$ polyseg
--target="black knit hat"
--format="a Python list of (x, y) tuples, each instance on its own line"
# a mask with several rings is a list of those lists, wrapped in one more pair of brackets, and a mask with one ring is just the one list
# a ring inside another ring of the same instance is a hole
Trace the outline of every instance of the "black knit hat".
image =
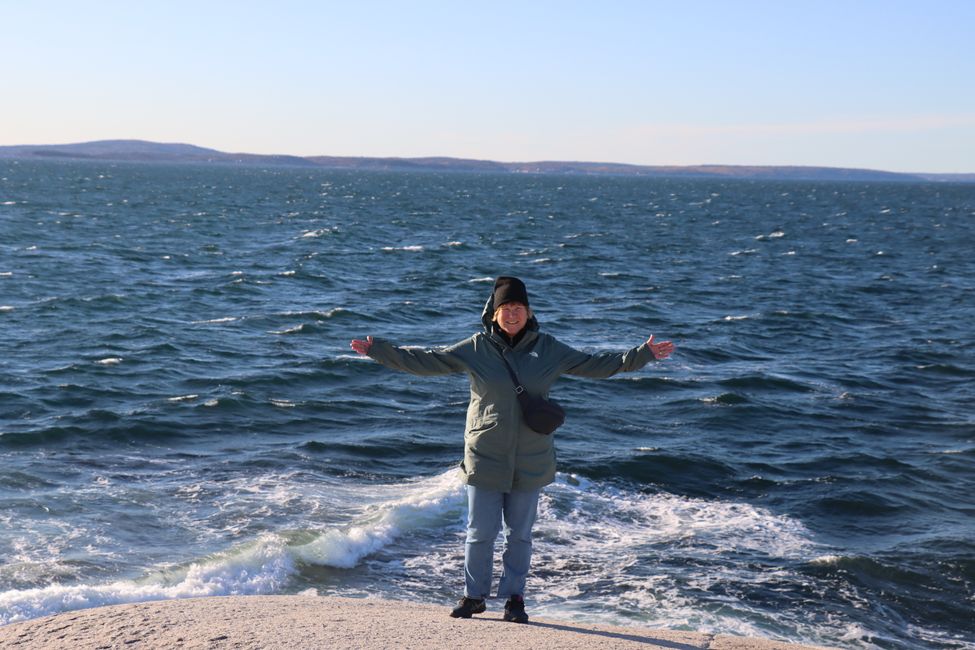
[(498, 308), (504, 304), (510, 302), (520, 302), (528, 308), (529, 304), (527, 290), (523, 282), (518, 278), (507, 276), (501, 276), (496, 279), (493, 296), (493, 301), (494, 309)]

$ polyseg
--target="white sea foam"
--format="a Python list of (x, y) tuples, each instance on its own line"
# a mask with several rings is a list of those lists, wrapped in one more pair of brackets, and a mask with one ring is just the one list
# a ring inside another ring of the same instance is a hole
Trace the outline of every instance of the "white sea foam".
[[(708, 606), (692, 594), (718, 594), (727, 586), (745, 582), (770, 590), (803, 582), (803, 576), (786, 567), (833, 560), (797, 519), (748, 504), (626, 489), (561, 473), (543, 493), (536, 527), (534, 568), (545, 585), (534, 598), (533, 612), (562, 618), (657, 627), (690, 627), (705, 632), (769, 637), (777, 628), (794, 640), (828, 641), (843, 632), (844, 621), (820, 625), (785, 611), (765, 616), (744, 602), (729, 600), (720, 607)], [(75, 584), (52, 577), (50, 586), (0, 592), (0, 625), (74, 609), (151, 600), (225, 595), (278, 593), (292, 586), (294, 577), (313, 566), (395, 572), (386, 589), (411, 593), (433, 581), (462, 584), (464, 491), (457, 469), (424, 479), (380, 485), (347, 480), (310, 484), (305, 473), (243, 477), (217, 486), (204, 480), (183, 486), (178, 495), (183, 502), (204, 504), (227, 517), (211, 516), (201, 521), (220, 520), (228, 539), (238, 538), (247, 528), (234, 524), (244, 513), (263, 518), (288, 509), (300, 514), (301, 530), (286, 525), (204, 557), (148, 569), (142, 576), (100, 584)], [(362, 595), (362, 587), (339, 584), (329, 593)], [(370, 557), (383, 550), (394, 553), (395, 559), (375, 558), (376, 567), (366, 568)], [(749, 562), (723, 560), (744, 554)]]
[(124, 360), (119, 357), (107, 357), (109, 358), (104, 358), (97, 361), (94, 363), (101, 365), (116, 365), (122, 362)]
[[(54, 585), (30, 589), (13, 589), (0, 593), (0, 625), (65, 611), (107, 605), (165, 599), (228, 595), (270, 594), (282, 588), (302, 564), (348, 568), (355, 567), (365, 557), (381, 549), (403, 534), (424, 527), (442, 527), (444, 517), (456, 520), (463, 507), (463, 489), (458, 470), (452, 469), (431, 478), (406, 483), (372, 486), (368, 495), (357, 493), (344, 495), (349, 501), (358, 500), (362, 512), (348, 525), (286, 533), (265, 533), (252, 541), (182, 566), (158, 568), (139, 578), (100, 584)], [(239, 488), (279, 507), (290, 502), (295, 496), (283, 482), (288, 477), (273, 477), (272, 483), (250, 480)], [(334, 484), (327, 489), (331, 498), (351, 488)], [(183, 492), (185, 498), (198, 498), (203, 487)], [(300, 489), (303, 496), (310, 490)]]
[(16, 308), (15, 307), (8, 305), (0, 305), (0, 312), (8, 312), (12, 311)]
[(268, 332), (276, 335), (285, 335), (290, 334), (299, 333), (305, 330), (305, 324), (301, 324), (292, 327), (281, 330), (276, 330)]
[(402, 251), (417, 252), (424, 251), (425, 247), (421, 245), (407, 245), (409, 246), (395, 247), (382, 247), (382, 251)]
[(337, 354), (334, 358), (338, 359), (354, 361), (361, 362), (368, 362), (372, 363), (372, 359), (369, 357), (364, 355), (360, 355), (356, 353), (347, 353), (345, 354)]
[(275, 399), (270, 399), (270, 403), (274, 406), (281, 408), (294, 408), (297, 406), (295, 402), (289, 400), (281, 399)]
[(0, 272), (0, 277), (11, 277), (14, 275), (13, 272)]
[(179, 403), (179, 402), (192, 401), (198, 399), (200, 395), (194, 394), (189, 394), (187, 395), (178, 396), (172, 397), (167, 399), (168, 402)]
[[(799, 521), (744, 503), (704, 500), (663, 493), (645, 495), (594, 484), (582, 478), (560, 476), (560, 480), (546, 492), (547, 508), (568, 510), (541, 524), (541, 530), (550, 529), (580, 540), (600, 538), (603, 544), (618, 545), (621, 551), (633, 545), (694, 540), (702, 545), (701, 551), (709, 553), (747, 549), (776, 558), (801, 558), (815, 547), (809, 533)], [(586, 520), (591, 520), (584, 530), (576, 529)]]
[(496, 279), (492, 277), (480, 277), (478, 278), (473, 278), (467, 281), (469, 283), (493, 283)]
[(218, 324), (232, 322), (239, 320), (237, 317), (223, 317), (219, 318), (207, 320), (193, 321), (193, 324)]
[(108, 605), (166, 599), (229, 595), (244, 595), (268, 593), (281, 586), (294, 571), (290, 555), (284, 551), (284, 544), (277, 535), (265, 535), (256, 541), (227, 553), (216, 555), (182, 569), (160, 571), (141, 580), (125, 580), (102, 584), (54, 585), (38, 588), (0, 592), (0, 625), (65, 611)]
[[(729, 632), (750, 636), (768, 636), (768, 630), (734, 603), (715, 609), (703, 607), (698, 599), (688, 596), (688, 585), (706, 594), (713, 586), (743, 582), (767, 584), (770, 588), (799, 581), (803, 578), (778, 568), (784, 559), (797, 560), (816, 556), (820, 547), (800, 521), (745, 503), (692, 498), (665, 493), (643, 493), (620, 489), (576, 477), (561, 475), (543, 494), (536, 531), (536, 557), (532, 564), (546, 572), (545, 597), (533, 607), (539, 614), (619, 624), (632, 620), (619, 617), (626, 611), (649, 627), (692, 627), (703, 632)], [(721, 558), (748, 553), (753, 569)], [(812, 638), (817, 630), (803, 629)], [(662, 569), (653, 569), (658, 560)], [(601, 606), (592, 608), (595, 599)]]

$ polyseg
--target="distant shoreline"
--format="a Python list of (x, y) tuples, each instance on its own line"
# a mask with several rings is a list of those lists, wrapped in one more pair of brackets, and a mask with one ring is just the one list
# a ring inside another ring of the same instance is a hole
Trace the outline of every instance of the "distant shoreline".
[(942, 182), (975, 183), (975, 173), (907, 173), (851, 168), (804, 166), (705, 165), (683, 166), (653, 166), (612, 163), (560, 161), (503, 162), (445, 157), (419, 157), (415, 158), (266, 155), (243, 153), (228, 153), (188, 144), (154, 142), (139, 140), (104, 140), (91, 142), (56, 145), (30, 145), (0, 146), (0, 159), (62, 160), (161, 163), (192, 163), (249, 166), (287, 166), (326, 169), (373, 171), (419, 171), (606, 176), (625, 176), (655, 178), (843, 181)]

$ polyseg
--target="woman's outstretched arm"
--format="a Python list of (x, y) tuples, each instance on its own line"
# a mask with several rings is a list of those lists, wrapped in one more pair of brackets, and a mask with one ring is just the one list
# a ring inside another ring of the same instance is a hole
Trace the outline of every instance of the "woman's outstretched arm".
[(353, 339), (350, 344), (351, 348), (359, 354), (368, 356), (385, 366), (413, 374), (424, 376), (442, 375), (466, 371), (467, 367), (458, 351), (465, 345), (469, 345), (469, 339), (445, 349), (433, 349), (405, 348), (394, 345), (380, 338), (368, 336), (364, 339)]
[(662, 360), (670, 356), (674, 349), (673, 343), (669, 341), (655, 342), (652, 334), (646, 342), (623, 353), (607, 352), (592, 354), (588, 354), (563, 345), (564, 358), (563, 363), (564, 371), (568, 374), (593, 378), (606, 378), (621, 372), (631, 372), (641, 368), (653, 359)]

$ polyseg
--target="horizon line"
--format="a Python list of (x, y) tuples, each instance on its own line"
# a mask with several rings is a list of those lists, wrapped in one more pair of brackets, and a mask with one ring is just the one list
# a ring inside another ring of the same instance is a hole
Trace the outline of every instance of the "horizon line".
[(600, 166), (611, 166), (625, 168), (655, 170), (699, 170), (728, 168), (745, 169), (796, 169), (853, 171), (908, 176), (968, 177), (975, 176), (975, 172), (957, 172), (893, 171), (880, 168), (833, 165), (789, 163), (783, 164), (721, 163), (671, 164), (653, 164), (607, 161), (545, 159), (519, 161), (464, 157), (449, 155), (357, 155), (323, 154), (256, 153), (244, 151), (226, 151), (182, 141), (161, 141), (138, 138), (104, 138), (100, 139), (61, 143), (41, 143), (0, 145), (0, 151), (12, 149), (75, 147), (89, 145), (124, 144), (129, 143), (162, 146), (176, 146), (193, 148), (225, 156), (246, 156), (276, 158), (294, 158), (314, 162), (315, 158), (375, 161), (419, 161), (442, 160), (516, 166), (550, 164)]

